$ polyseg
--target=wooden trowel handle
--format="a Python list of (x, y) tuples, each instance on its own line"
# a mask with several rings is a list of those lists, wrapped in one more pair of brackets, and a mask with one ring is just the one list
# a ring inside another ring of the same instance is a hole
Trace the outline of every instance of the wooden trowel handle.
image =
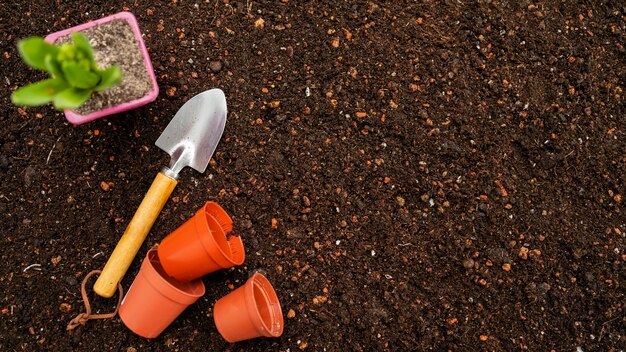
[(94, 291), (99, 295), (106, 298), (112, 297), (117, 290), (117, 286), (124, 276), (155, 221), (176, 185), (177, 181), (160, 172), (154, 180), (151, 186), (111, 255), (94, 286)]

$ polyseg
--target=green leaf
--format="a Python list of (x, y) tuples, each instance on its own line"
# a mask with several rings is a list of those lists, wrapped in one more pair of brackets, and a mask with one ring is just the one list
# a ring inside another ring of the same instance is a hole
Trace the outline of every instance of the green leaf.
[(46, 55), (45, 59), (44, 60), (44, 64), (46, 68), (46, 71), (50, 73), (55, 77), (61, 78), (65, 78), (61, 68), (60, 64), (56, 61), (52, 55)]
[(70, 61), (75, 59), (76, 54), (77, 50), (76, 46), (69, 43), (64, 43), (59, 47), (59, 51), (57, 57), (57, 61), (59, 62)]
[(73, 32), (72, 35), (73, 40), (76, 45), (86, 56), (89, 60), (93, 60), (93, 53), (92, 48), (88, 40), (83, 34), (78, 32)]
[(26, 64), (37, 69), (46, 71), (45, 63), (44, 62), (47, 55), (57, 56), (60, 50), (55, 46), (46, 42), (41, 37), (31, 37), (23, 40), (18, 43), (18, 48), (20, 55)]
[[(91, 71), (92, 66), (90, 60), (86, 58), (82, 58), (84, 59), (78, 59), (80, 60), (76, 61), (79, 65), (81, 67), (86, 70)], [(93, 70), (96, 71), (97, 73), (97, 70)]]
[(15, 105), (24, 106), (38, 106), (46, 104), (54, 100), (55, 95), (69, 87), (67, 83), (60, 79), (48, 79), (21, 88), (15, 91), (11, 96), (11, 100)]
[(101, 72), (101, 79), (98, 85), (94, 89), (97, 91), (101, 91), (118, 84), (121, 80), (122, 76), (120, 66), (112, 66)]
[(90, 96), (92, 91), (88, 89), (82, 89), (74, 87), (71, 87), (59, 93), (59, 94), (54, 97), (53, 103), (55, 107), (59, 110), (70, 109), (74, 109), (82, 105)]
[(99, 75), (84, 68), (76, 62), (71, 61), (67, 61), (62, 63), (62, 70), (64, 74), (65, 78), (70, 85), (75, 87), (84, 89), (91, 88), (97, 85), (100, 80)]

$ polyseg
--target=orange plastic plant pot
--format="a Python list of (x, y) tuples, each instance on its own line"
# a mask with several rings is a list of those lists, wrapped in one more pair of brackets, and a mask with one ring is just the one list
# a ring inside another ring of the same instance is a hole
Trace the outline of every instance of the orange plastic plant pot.
[(214, 307), (214, 321), (219, 332), (225, 340), (231, 343), (263, 336), (270, 337), (281, 337), (284, 327), (284, 323), (281, 306), (277, 296), (271, 284), (265, 276), (256, 272), (244, 285), (231, 292), (217, 301)]
[(189, 281), (218, 270), (232, 267), (243, 263), (245, 258), (245, 252), (240, 236), (231, 236), (228, 240), (226, 234), (232, 230), (232, 221), (226, 212), (217, 204), (213, 202), (208, 202), (190, 219), (165, 238), (158, 247), (158, 254), (165, 272), (179, 281)]
[(159, 261), (157, 251), (153, 249), (149, 251), (138, 274), (123, 300), (119, 309), (119, 315), (123, 323), (136, 334), (148, 338), (155, 338), (189, 306), (205, 293), (205, 286), (201, 280), (186, 282), (180, 282), (168, 276), (163, 269)]

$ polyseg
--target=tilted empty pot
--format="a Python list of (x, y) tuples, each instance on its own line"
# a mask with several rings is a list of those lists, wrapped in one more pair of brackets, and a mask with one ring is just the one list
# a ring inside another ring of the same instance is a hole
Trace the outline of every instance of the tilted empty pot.
[(214, 307), (214, 321), (219, 332), (226, 341), (235, 342), (262, 336), (271, 337), (278, 337), (283, 334), (284, 322), (279, 300), (271, 284), (265, 276), (257, 272), (243, 285), (217, 301)]
[(208, 273), (242, 264), (245, 258), (244, 248), (241, 238), (237, 236), (231, 236), (228, 240), (225, 234), (232, 230), (232, 221), (228, 215), (217, 203), (207, 202), (194, 216), (165, 238), (158, 247), (158, 254), (165, 272), (179, 281), (187, 281), (199, 278)]
[(141, 269), (123, 300), (119, 309), (119, 315), (123, 323), (136, 334), (148, 338), (155, 338), (189, 306), (205, 293), (205, 287), (201, 279), (188, 282), (180, 282), (167, 275), (160, 264), (156, 249), (151, 249), (142, 263)]

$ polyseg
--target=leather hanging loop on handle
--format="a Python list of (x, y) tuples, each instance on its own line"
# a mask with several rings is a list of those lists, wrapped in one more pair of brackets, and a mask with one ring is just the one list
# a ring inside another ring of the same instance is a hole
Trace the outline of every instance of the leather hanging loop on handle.
[(115, 317), (118, 311), (123, 299), (123, 288), (119, 282), (117, 288), (119, 292), (119, 297), (117, 305), (113, 313), (99, 314), (92, 314), (91, 306), (88, 297), (85, 286), (86, 286), (87, 281), (94, 275), (102, 273), (100, 270), (94, 270), (85, 276), (82, 282), (81, 287), (81, 294), (86, 308), (86, 312), (78, 314), (75, 318), (71, 320), (66, 329), (69, 331), (74, 329), (80, 325), (85, 325), (87, 321), (94, 319), (107, 319)]

